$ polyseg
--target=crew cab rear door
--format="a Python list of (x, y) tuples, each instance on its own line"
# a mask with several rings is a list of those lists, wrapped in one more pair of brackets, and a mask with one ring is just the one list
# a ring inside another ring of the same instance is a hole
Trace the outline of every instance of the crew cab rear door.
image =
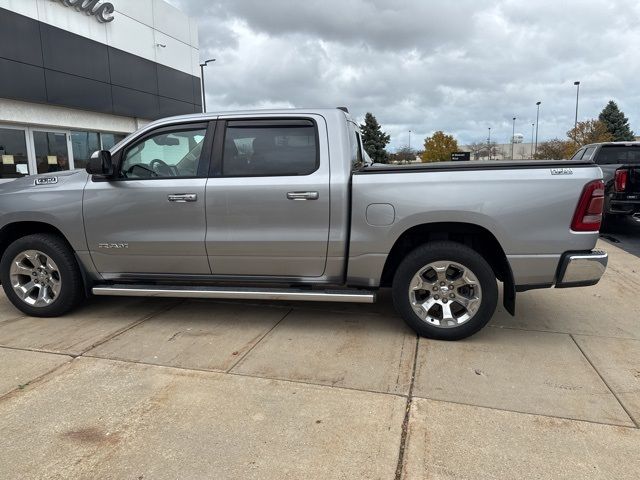
[(112, 179), (91, 178), (85, 188), (83, 207), (84, 222), (90, 253), (97, 270), (106, 278), (123, 279), (157, 275), (164, 279), (177, 275), (211, 275), (204, 243), (206, 227), (205, 208), (205, 187), (207, 180), (215, 122), (197, 122), (160, 127), (150, 131), (126, 145), (112, 157), (118, 171)]
[(321, 115), (285, 115), (276, 117), (262, 116), (253, 117), (221, 116), (217, 126), (211, 174), (206, 187), (206, 206), (207, 224), (206, 247), (213, 275), (232, 276), (304, 278), (322, 276), (325, 270), (329, 234), (330, 182), (326, 123)]

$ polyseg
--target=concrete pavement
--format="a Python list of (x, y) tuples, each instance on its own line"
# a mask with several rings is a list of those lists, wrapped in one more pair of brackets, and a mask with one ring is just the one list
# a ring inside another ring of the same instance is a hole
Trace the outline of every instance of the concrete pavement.
[(512, 319), (500, 308), (490, 326), (470, 339), (453, 343), (419, 340), (393, 312), (387, 292), (376, 306), (243, 302), (179, 301), (148, 299), (96, 298), (67, 318), (35, 319), (22, 316), (0, 297), (0, 478), (148, 479), (181, 478), (320, 478), (406, 478), (565, 478), (640, 479), (640, 302), (634, 292), (640, 285), (640, 259), (613, 245), (601, 245), (611, 253), (611, 267), (600, 285), (581, 289), (533, 291), (518, 295), (518, 316)]

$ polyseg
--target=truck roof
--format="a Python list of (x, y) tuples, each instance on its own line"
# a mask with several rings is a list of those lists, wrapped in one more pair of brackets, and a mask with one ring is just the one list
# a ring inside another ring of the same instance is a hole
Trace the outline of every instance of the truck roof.
[(349, 120), (353, 121), (350, 114), (339, 108), (330, 108), (324, 107), (322, 108), (299, 108), (277, 109), (256, 109), (246, 110), (224, 111), (190, 114), (168, 117), (153, 121), (148, 125), (154, 125), (168, 123), (172, 123), (178, 121), (188, 121), (211, 120), (224, 115), (244, 115), (276, 115), (307, 114), (317, 114), (326, 116), (333, 115), (344, 115)]
[(640, 141), (620, 141), (616, 142), (603, 142), (588, 144), (580, 148), (591, 147), (601, 146), (608, 145), (616, 145), (621, 146), (619, 145), (630, 146), (640, 146)]

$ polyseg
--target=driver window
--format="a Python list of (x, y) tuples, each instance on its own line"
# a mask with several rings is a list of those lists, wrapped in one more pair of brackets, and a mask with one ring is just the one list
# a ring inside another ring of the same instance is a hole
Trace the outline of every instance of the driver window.
[(206, 133), (206, 129), (185, 129), (159, 133), (147, 138), (126, 151), (123, 161), (120, 174), (122, 178), (146, 179), (150, 178), (183, 177), (193, 177), (197, 176), (199, 162)]

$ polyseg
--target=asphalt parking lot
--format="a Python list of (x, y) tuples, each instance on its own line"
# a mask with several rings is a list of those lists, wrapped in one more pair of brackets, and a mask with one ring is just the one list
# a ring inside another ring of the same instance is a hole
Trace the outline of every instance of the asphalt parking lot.
[(620, 242), (600, 241), (610, 254), (609, 271), (598, 286), (580, 289), (531, 291), (518, 296), (518, 315), (513, 319), (500, 308), (490, 326), (472, 338), (454, 343), (419, 340), (394, 313), (386, 291), (377, 305), (257, 303), (96, 298), (74, 314), (54, 320), (23, 317), (1, 296), (0, 308), (0, 478), (201, 479), (330, 479), (459, 478), (640, 479), (640, 274), (640, 258), (630, 253), (633, 236)]

